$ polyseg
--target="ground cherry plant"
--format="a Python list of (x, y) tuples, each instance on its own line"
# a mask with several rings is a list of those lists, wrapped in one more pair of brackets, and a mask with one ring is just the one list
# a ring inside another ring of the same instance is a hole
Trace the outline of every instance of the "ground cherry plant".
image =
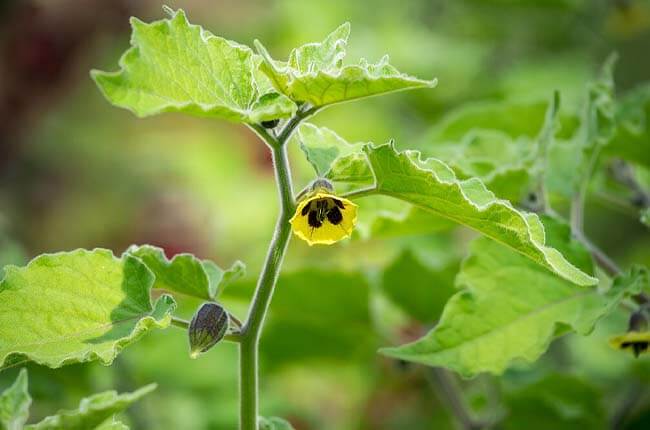
[[(627, 145), (647, 145), (650, 91), (646, 87), (619, 101), (615, 98), (613, 76), (616, 56), (608, 58), (597, 80), (588, 84), (580, 111), (561, 114), (559, 93), (543, 104), (498, 108), (481, 106), (449, 116), (427, 138), (439, 142), (433, 155), (397, 148), (397, 143), (349, 143), (329, 129), (306, 122), (321, 111), (337, 104), (405, 90), (433, 91), (438, 81), (413, 77), (394, 68), (387, 55), (376, 62), (343, 63), (351, 25), (343, 24), (321, 41), (294, 48), (286, 60), (276, 60), (257, 39), (253, 48), (222, 38), (190, 22), (183, 11), (164, 8), (169, 17), (148, 24), (133, 17), (131, 46), (121, 57), (117, 72), (92, 71), (92, 78), (108, 101), (141, 117), (172, 112), (234, 122), (250, 128), (271, 153), (279, 204), (276, 225), (245, 319), (239, 320), (220, 300), (225, 289), (244, 275), (244, 264), (238, 261), (226, 268), (186, 253), (168, 259), (161, 248), (134, 244), (119, 257), (104, 248), (40, 255), (24, 267), (8, 266), (0, 286), (0, 367), (11, 368), (28, 361), (52, 368), (95, 360), (109, 366), (121, 351), (150, 332), (173, 326), (187, 331), (190, 356), (199, 359), (218, 342), (234, 342), (239, 346), (239, 425), (242, 430), (294, 428), (286, 419), (259, 415), (259, 345), (274, 292), (291, 237), (315, 246), (341, 246), (340, 241), (358, 235), (357, 218), (366, 201), (379, 214), (370, 230), (416, 235), (463, 226), (476, 233), (461, 267), (453, 273), (458, 290), (434, 313), (436, 282), (418, 282), (418, 273), (426, 271), (407, 253), (382, 275), (399, 279), (382, 292), (402, 314), (429, 324), (427, 332), (409, 342), (389, 338), (378, 353), (400, 363), (414, 363), (428, 371), (449, 402), (450, 410), (464, 429), (497, 426), (501, 416), (480, 420), (468, 412), (458, 392), (454, 374), (468, 379), (484, 373), (500, 374), (520, 362), (534, 362), (544, 354), (553, 340), (571, 332), (588, 337), (602, 318), (614, 312), (624, 312), (630, 323), (609, 341), (610, 347), (639, 357), (649, 351), (650, 276), (646, 267), (638, 265), (622, 269), (584, 233), (585, 204), (592, 185), (607, 173), (639, 201), (637, 219), (648, 225), (648, 194), (625, 154), (643, 152)], [(36, 424), (26, 425), (31, 401), (24, 369), (13, 384), (0, 395), (0, 429), (126, 429), (113, 416), (155, 388), (151, 384), (132, 393), (105, 392), (84, 399), (77, 409), (64, 410)], [(314, 170), (312, 182), (294, 186), (287, 150), (292, 145), (297, 146)], [(532, 137), (522, 140), (503, 136), (518, 127), (520, 116), (540, 114), (539, 126)], [(402, 217), (381, 218), (382, 195), (409, 207)], [(176, 313), (177, 302), (188, 296), (203, 301), (189, 322)], [(483, 122), (481, 131), (459, 135), (466, 122)], [(565, 196), (570, 203), (568, 210), (555, 204)]]

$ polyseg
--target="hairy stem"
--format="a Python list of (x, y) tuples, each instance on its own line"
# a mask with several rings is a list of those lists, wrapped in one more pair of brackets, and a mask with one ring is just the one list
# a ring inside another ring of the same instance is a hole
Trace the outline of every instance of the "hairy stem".
[(256, 290), (249, 311), (247, 319), (242, 328), (240, 338), (240, 430), (257, 430), (259, 402), (258, 395), (259, 390), (258, 359), (259, 341), (266, 314), (270, 304), (282, 263), (290, 238), (291, 231), (289, 221), (295, 209), (295, 202), (289, 164), (286, 151), (286, 143), (301, 121), (314, 113), (316, 109), (301, 109), (284, 126), (276, 137), (261, 126), (251, 124), (251, 127), (258, 135), (268, 145), (272, 152), (276, 183), (278, 189), (280, 204), (280, 210), (275, 229), (261, 273), (258, 279)]

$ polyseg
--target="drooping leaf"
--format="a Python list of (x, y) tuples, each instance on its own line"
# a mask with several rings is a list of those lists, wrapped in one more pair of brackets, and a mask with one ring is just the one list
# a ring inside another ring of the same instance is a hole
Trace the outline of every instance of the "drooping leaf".
[(47, 417), (38, 423), (33, 425), (26, 426), (24, 430), (90, 430), (98, 428), (121, 429), (126, 427), (113, 423), (113, 427), (106, 427), (103, 423), (116, 414), (127, 408), (132, 404), (151, 392), (156, 388), (156, 384), (150, 384), (130, 393), (119, 394), (114, 391), (109, 391), (93, 395), (81, 400), (78, 408), (73, 410), (60, 410), (57, 414)]
[(166, 257), (163, 249), (148, 245), (142, 246), (132, 246), (126, 252), (141, 259), (155, 275), (155, 282), (152, 288), (159, 288), (175, 293), (211, 300), (215, 298), (228, 284), (244, 275), (246, 266), (238, 260), (227, 270), (222, 269), (213, 262), (206, 260), (202, 261), (190, 254), (177, 254), (170, 260)]
[(391, 264), (384, 271), (381, 282), (382, 290), (387, 296), (393, 302), (410, 316), (422, 323), (431, 323), (436, 321), (439, 317), (447, 300), (456, 292), (453, 281), (457, 270), (457, 265), (451, 265), (441, 270), (434, 270), (425, 266), (409, 251), (405, 251)]
[(139, 116), (147, 116), (165, 112), (182, 112), (198, 116), (217, 117), (237, 122), (254, 123), (290, 116), (296, 109), (295, 104), (273, 89), (268, 79), (258, 68), (261, 60), (247, 47), (214, 35), (198, 26), (190, 24), (182, 10), (174, 12), (166, 8), (172, 17), (148, 24), (135, 18), (131, 19), (132, 30), (131, 47), (120, 59), (121, 70), (114, 72), (93, 71), (92, 76), (102, 92), (111, 103), (130, 110)]
[(29, 414), (29, 410), (32, 400), (28, 390), (28, 384), (27, 369), (22, 369), (12, 386), (0, 393), (0, 430), (21, 430), (28, 418)]
[[(464, 263), (456, 280), (457, 284), (465, 289), (452, 297), (445, 307), (440, 323), (424, 337), (412, 343), (400, 347), (384, 349), (383, 353), (400, 359), (449, 368), (467, 377), (483, 372), (501, 373), (515, 360), (533, 361), (543, 354), (554, 336), (570, 328), (583, 335), (588, 334), (598, 320), (618, 305), (623, 298), (633, 293), (636, 288), (616, 283), (607, 291), (601, 294), (596, 287), (579, 287), (542, 268), (523, 256), (484, 238), (479, 238), (472, 244), (470, 255)], [(575, 246), (572, 252), (586, 254), (586, 250)], [(584, 256), (576, 255), (574, 259), (579, 260)]]
[(153, 306), (150, 297), (150, 290), (154, 282), (154, 276), (138, 258), (128, 255), (119, 260), (108, 250), (98, 249), (91, 251), (81, 249), (71, 252), (41, 255), (24, 267), (7, 266), (5, 277), (0, 284), (0, 366), (13, 364), (23, 359), (28, 359), (53, 368), (76, 362), (98, 360), (104, 364), (110, 364), (119, 352), (151, 329), (168, 327), (175, 304), (170, 296), (162, 295)]
[(600, 429), (606, 428), (606, 414), (602, 402), (602, 394), (595, 387), (580, 379), (572, 376), (557, 374), (552, 374), (539, 381), (522, 388), (514, 390), (506, 395), (505, 402), (509, 412), (501, 424), (504, 429), (511, 430), (516, 430), (524, 428), (528, 430), (545, 430), (551, 428), (561, 430), (572, 430), (577, 428)]
[(306, 44), (292, 51), (287, 62), (273, 60), (265, 47), (256, 39), (255, 45), (259, 54), (264, 58), (261, 68), (270, 78), (277, 90), (298, 102), (307, 102), (316, 107), (324, 106), (371, 96), (409, 89), (431, 87), (436, 86), (436, 80), (427, 81), (401, 73), (389, 63), (388, 56), (384, 56), (377, 64), (369, 64), (364, 58), (357, 65), (342, 65), (350, 29), (350, 25), (346, 23), (327, 36), (323, 42)]
[(392, 143), (378, 146), (368, 145), (364, 148), (374, 173), (377, 192), (397, 198), (471, 228), (527, 257), (532, 261), (579, 285), (594, 285), (598, 280), (574, 267), (555, 249), (545, 245), (544, 228), (537, 215), (516, 210), (508, 201), (497, 199), (477, 178), (461, 181), (457, 180), (452, 170), (442, 162), (436, 159), (421, 160), (419, 151), (397, 152)]
[(271, 418), (260, 417), (259, 422), (259, 430), (294, 430), (294, 427), (287, 421), (281, 418), (277, 417), (269, 417)]

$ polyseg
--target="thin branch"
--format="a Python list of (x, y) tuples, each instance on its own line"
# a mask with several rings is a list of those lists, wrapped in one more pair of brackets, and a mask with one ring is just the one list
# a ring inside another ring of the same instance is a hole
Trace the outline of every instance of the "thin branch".
[(440, 368), (427, 369), (427, 380), (433, 389), (435, 390), (442, 401), (448, 404), (449, 408), (464, 430), (477, 430), (485, 428), (487, 424), (482, 422), (476, 421), (472, 416), (462, 396), (462, 394), (453, 377), (446, 369)]
[[(173, 316), (171, 320), (171, 325), (178, 328), (182, 329), (186, 331), (189, 330), (190, 322), (184, 319), (177, 317)], [(224, 336), (222, 340), (231, 342), (236, 343), (240, 342), (241, 339), (239, 333), (232, 333)]]
[(359, 198), (378, 194), (378, 190), (375, 185), (371, 187), (358, 189), (345, 193), (341, 194), (341, 197), (351, 199)]

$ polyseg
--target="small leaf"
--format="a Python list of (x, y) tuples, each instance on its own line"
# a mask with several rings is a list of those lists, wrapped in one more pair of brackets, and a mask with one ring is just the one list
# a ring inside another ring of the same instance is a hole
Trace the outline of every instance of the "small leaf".
[(110, 364), (120, 351), (153, 328), (165, 328), (170, 324), (171, 314), (175, 307), (175, 302), (170, 296), (162, 295), (153, 306), (150, 297), (150, 289), (154, 282), (154, 276), (140, 260), (127, 254), (121, 259), (115, 258), (110, 251), (99, 249), (91, 251), (80, 249), (72, 252), (40, 255), (23, 268), (8, 265), (5, 277), (0, 284), (0, 366), (14, 364), (25, 358), (53, 368), (72, 363), (98, 360), (104, 364)]
[[(535, 264), (521, 255), (484, 238), (480, 238), (472, 243), (470, 255), (463, 264), (455, 282), (466, 289), (453, 296), (446, 305), (439, 324), (424, 337), (411, 344), (382, 350), (384, 354), (409, 361), (450, 368), (467, 377), (483, 372), (501, 373), (515, 360), (534, 361), (544, 352), (561, 327), (570, 327), (580, 334), (585, 335), (591, 331), (597, 321), (617, 306), (623, 298), (633, 293), (636, 288), (616, 283), (606, 293), (600, 293), (596, 287), (578, 287)], [(587, 254), (586, 250), (574, 246), (573, 253)], [(577, 255), (575, 259), (585, 258)]]
[(419, 151), (397, 152), (391, 143), (379, 146), (368, 145), (364, 147), (375, 176), (377, 192), (400, 199), (471, 228), (525, 256), (536, 263), (579, 285), (594, 285), (598, 281), (574, 266), (565, 259), (559, 251), (545, 245), (544, 228), (537, 215), (519, 211), (507, 201), (498, 199), (477, 179), (459, 181), (449, 167), (437, 159), (421, 160)]
[(217, 117), (237, 122), (256, 123), (290, 116), (296, 109), (296, 105), (286, 97), (276, 92), (267, 78), (258, 68), (260, 59), (247, 47), (214, 35), (198, 26), (190, 24), (182, 10), (171, 12), (171, 19), (166, 19), (147, 24), (133, 17), (131, 21), (132, 30), (131, 47), (120, 59), (121, 70), (114, 72), (93, 71), (92, 76), (102, 92), (111, 103), (130, 110), (139, 116), (147, 116), (165, 112), (182, 112), (198, 116)]
[(345, 49), (351, 27), (346, 22), (328, 36), (323, 42), (306, 44), (292, 51), (287, 62), (273, 60), (266, 49), (258, 40), (254, 42), (259, 54), (264, 58), (261, 68), (270, 78), (277, 90), (298, 102), (307, 102), (314, 106), (318, 107), (391, 92), (417, 88), (432, 87), (436, 85), (436, 80), (423, 80), (401, 73), (388, 63), (389, 59), (385, 55), (377, 64), (369, 64), (364, 58), (356, 65), (343, 65), (342, 61), (345, 56)]
[[(303, 123), (291, 139), (297, 140), (308, 161), (312, 166), (319, 177), (327, 177), (334, 163), (345, 157), (355, 154), (361, 154), (362, 143), (355, 144), (351, 144), (347, 142), (330, 129), (323, 127), (318, 127), (309, 123)], [(361, 160), (366, 165), (365, 160)]]
[(130, 393), (118, 394), (114, 391), (109, 391), (93, 395), (81, 400), (78, 408), (73, 410), (61, 410), (55, 415), (47, 417), (38, 423), (33, 425), (26, 426), (24, 430), (89, 430), (98, 428), (105, 429), (122, 429), (126, 426), (106, 427), (103, 423), (111, 417), (127, 408), (132, 404), (151, 392), (156, 388), (156, 384), (151, 384), (141, 388), (134, 392)]
[(126, 252), (141, 259), (154, 274), (156, 278), (153, 288), (157, 288), (198, 298), (210, 300), (214, 299), (227, 284), (244, 275), (245, 267), (242, 262), (236, 261), (229, 269), (224, 270), (211, 261), (206, 260), (202, 261), (190, 254), (176, 254), (171, 261), (166, 257), (164, 251), (160, 248), (148, 245), (132, 246)]
[(5, 430), (21, 430), (28, 418), (29, 414), (29, 410), (32, 400), (28, 391), (28, 378), (26, 369), (22, 369), (12, 386), (3, 391), (0, 395), (0, 429)]
[(259, 417), (259, 430), (294, 430), (293, 426), (287, 421), (281, 418), (277, 417), (269, 417), (271, 418)]

